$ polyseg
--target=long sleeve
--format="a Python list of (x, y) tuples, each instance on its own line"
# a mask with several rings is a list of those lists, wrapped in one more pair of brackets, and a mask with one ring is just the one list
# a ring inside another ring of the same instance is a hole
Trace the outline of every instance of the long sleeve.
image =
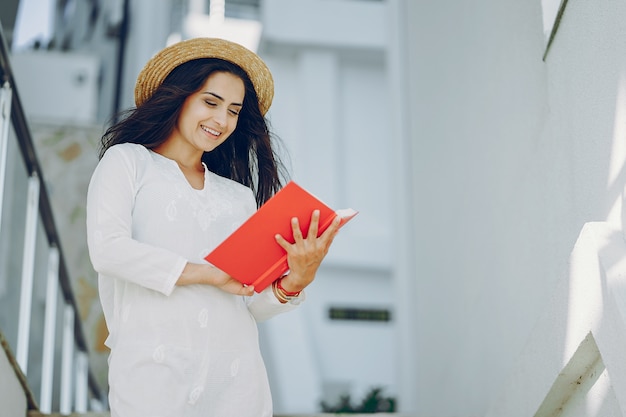
[(137, 189), (136, 180), (138, 174), (136, 160), (127, 152), (122, 151), (120, 146), (114, 146), (107, 151), (94, 172), (89, 186), (87, 200), (87, 227), (89, 252), (94, 269), (102, 276), (111, 277), (132, 282), (138, 285), (169, 295), (172, 291), (187, 261), (185, 258), (168, 250), (139, 242), (132, 237), (132, 216)]
[(297, 299), (284, 304), (280, 303), (273, 292), (271, 286), (269, 286), (260, 293), (257, 293), (248, 299), (248, 308), (251, 313), (257, 322), (261, 322), (269, 319), (277, 315), (294, 309), (307, 298), (304, 290)]

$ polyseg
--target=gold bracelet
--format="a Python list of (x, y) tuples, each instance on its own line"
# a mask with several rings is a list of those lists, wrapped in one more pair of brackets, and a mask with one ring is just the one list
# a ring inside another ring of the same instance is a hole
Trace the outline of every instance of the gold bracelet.
[(276, 281), (275, 280), (277, 289), (281, 291), (286, 297), (297, 297), (299, 296), (301, 291), (294, 292), (290, 292), (283, 288), (281, 284), (282, 280), (285, 276), (283, 276)]
[(297, 297), (289, 296), (285, 295), (284, 293), (277, 284), (277, 280), (272, 283), (272, 289), (274, 294), (279, 301), (283, 304), (288, 302)]

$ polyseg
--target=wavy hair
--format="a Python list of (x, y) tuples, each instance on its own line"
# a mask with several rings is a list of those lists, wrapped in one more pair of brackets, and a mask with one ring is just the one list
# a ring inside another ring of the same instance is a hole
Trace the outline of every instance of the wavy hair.
[(270, 132), (268, 120), (260, 113), (257, 95), (253, 85), (246, 73), (239, 66), (223, 60), (214, 58), (203, 58), (186, 62), (175, 68), (145, 103), (138, 107), (129, 109), (120, 114), (121, 120), (107, 129), (102, 137), (99, 156), (101, 159), (107, 149), (116, 144), (125, 143), (134, 143), (141, 144), (149, 149), (154, 149), (167, 140), (177, 123), (183, 103), (190, 95), (198, 91), (213, 72), (225, 72), (233, 74), (243, 80), (245, 90), (245, 96), (236, 127), (229, 138), (212, 151), (203, 153), (202, 160), (212, 172), (238, 182), (252, 188), (259, 207), (281, 188), (287, 176), (286, 170), (276, 152), (277, 138)]

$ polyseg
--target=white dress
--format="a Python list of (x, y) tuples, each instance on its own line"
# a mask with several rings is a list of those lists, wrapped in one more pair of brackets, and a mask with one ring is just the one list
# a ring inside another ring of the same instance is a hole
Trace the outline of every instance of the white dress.
[[(99, 278), (99, 292), (109, 334), (105, 344), (112, 350), (109, 359), (109, 399), (112, 417), (259, 417), (272, 415), (271, 397), (266, 372), (258, 344), (257, 322), (294, 308), (296, 303), (280, 304), (269, 288), (253, 297), (236, 296), (208, 285), (174, 286), (187, 262), (202, 263), (205, 255), (251, 215), (257, 207), (251, 189), (214, 174), (205, 167), (204, 190), (193, 189), (174, 161), (137, 144), (120, 144), (109, 148), (95, 170), (90, 182), (87, 203), (87, 229), (90, 258)], [(240, 257), (245, 263), (245, 252)]]

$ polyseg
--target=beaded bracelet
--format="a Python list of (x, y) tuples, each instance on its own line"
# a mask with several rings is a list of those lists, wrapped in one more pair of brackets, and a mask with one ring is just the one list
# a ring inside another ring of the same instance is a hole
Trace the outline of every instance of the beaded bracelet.
[[(298, 297), (301, 292), (300, 291), (296, 293), (291, 292), (287, 292), (280, 284), (280, 279), (272, 282), (272, 289), (274, 294), (281, 303), (285, 303), (289, 302)], [(296, 294), (294, 295), (287, 295), (289, 294)]]
[(288, 302), (290, 301), (281, 291), (277, 289), (276, 282), (275, 280), (272, 284), (272, 290), (277, 299), (283, 304)]
[(293, 292), (286, 291), (282, 286), (281, 284), (282, 280), (285, 277), (282, 277), (275, 281), (278, 290), (282, 291), (283, 294), (288, 297), (298, 297), (301, 291)]

